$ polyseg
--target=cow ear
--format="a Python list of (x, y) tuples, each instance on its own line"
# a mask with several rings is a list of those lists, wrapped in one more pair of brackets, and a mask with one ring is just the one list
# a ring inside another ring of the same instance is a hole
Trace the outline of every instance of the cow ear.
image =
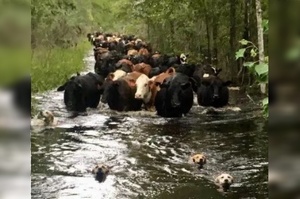
[(159, 82), (155, 82), (155, 86), (160, 86), (162, 84)]
[(186, 89), (190, 87), (191, 83), (189, 82), (185, 82), (187, 83), (182, 83), (181, 86), (181, 88), (185, 90)]
[(136, 81), (133, 79), (129, 79), (129, 86), (134, 86), (132, 87), (136, 86)]
[(223, 70), (221, 69), (216, 69), (216, 76)]
[(58, 87), (57, 90), (57, 91), (61, 92), (59, 91), (64, 91), (65, 89), (66, 84), (63, 85)]
[(114, 76), (114, 74), (112, 73), (110, 73), (107, 78), (110, 80), (113, 80)]
[(154, 84), (154, 81), (153, 80), (149, 80), (148, 83), (149, 87), (152, 88)]
[(170, 68), (166, 71), (166, 73), (171, 75), (175, 74), (176, 71), (175, 68), (172, 67)]
[(233, 83), (230, 81), (226, 81), (225, 83), (224, 81), (222, 85), (224, 86), (228, 86)]

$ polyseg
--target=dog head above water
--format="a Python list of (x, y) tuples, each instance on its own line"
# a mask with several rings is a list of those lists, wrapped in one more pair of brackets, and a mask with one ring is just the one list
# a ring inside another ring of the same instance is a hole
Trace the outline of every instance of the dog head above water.
[(92, 174), (94, 174), (96, 180), (100, 182), (104, 182), (112, 167), (106, 166), (108, 165), (101, 164), (97, 164), (92, 170)]
[(226, 192), (229, 189), (233, 182), (233, 177), (231, 175), (226, 173), (223, 173), (221, 174), (215, 178), (215, 183)]
[(57, 120), (54, 116), (52, 112), (48, 110), (43, 110), (45, 111), (41, 111), (33, 118), (32, 118), (31, 122), (31, 126), (53, 126), (57, 125)]
[(196, 154), (192, 156), (191, 157), (192, 162), (200, 166), (199, 167), (199, 168), (203, 168), (203, 165), (206, 164), (206, 156), (204, 154), (200, 153)]
[(48, 125), (52, 125), (54, 121), (54, 116), (52, 112), (48, 110), (43, 110), (45, 111), (40, 111), (38, 115), (38, 119), (40, 119), (44, 120), (45, 124)]

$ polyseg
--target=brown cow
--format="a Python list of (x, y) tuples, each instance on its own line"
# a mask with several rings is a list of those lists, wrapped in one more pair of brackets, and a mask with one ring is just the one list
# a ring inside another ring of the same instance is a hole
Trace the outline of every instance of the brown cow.
[(139, 50), (138, 54), (141, 55), (143, 55), (148, 57), (150, 54), (148, 50), (146, 49), (148, 48), (143, 47)]
[(130, 49), (129, 51), (128, 49), (127, 55), (130, 56), (138, 55), (138, 51), (134, 49)]
[(138, 63), (140, 64), (137, 64), (133, 66), (133, 71), (141, 72), (142, 73), (148, 76), (148, 78), (152, 67), (148, 64), (142, 63)]
[(140, 77), (142, 73), (135, 71), (130, 73), (129, 73), (124, 77), (123, 78), (128, 84), (130, 87), (136, 87), (136, 80)]
[(101, 54), (105, 53), (109, 51), (107, 48), (97, 47), (98, 48), (94, 48), (94, 56), (95, 60), (98, 60)]
[(151, 85), (151, 98), (148, 104), (146, 104), (146, 109), (150, 111), (155, 111), (155, 109), (154, 104), (157, 92), (160, 90), (160, 86), (166, 78), (167, 78), (174, 75), (176, 72), (174, 68), (172, 67), (165, 71), (167, 72), (162, 73), (157, 76), (155, 76), (149, 80), (149, 85)]
[[(121, 69), (122, 69), (127, 72), (132, 72), (133, 70), (133, 64), (130, 60), (126, 59), (122, 59), (118, 61), (116, 65), (116, 68)], [(128, 71), (129, 70), (131, 71)]]

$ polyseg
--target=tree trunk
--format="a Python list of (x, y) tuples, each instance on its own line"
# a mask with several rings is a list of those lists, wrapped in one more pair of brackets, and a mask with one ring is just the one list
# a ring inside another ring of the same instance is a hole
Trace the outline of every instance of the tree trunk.
[[(263, 35), (262, 18), (261, 2), (260, 0), (256, 0), (256, 12), (257, 24), (258, 42), (259, 60), (259, 62), (260, 64), (264, 62), (264, 42)], [(266, 84), (260, 84), (260, 88), (262, 93), (266, 93)]]
[(217, 48), (218, 44), (217, 46), (218, 32), (218, 21), (216, 16), (214, 16), (213, 21), (213, 58), (215, 58), (216, 58), (216, 60), (214, 59), (213, 62), (214, 65), (218, 65), (218, 46)]
[(212, 64), (211, 63), (211, 54), (212, 50), (211, 35), (210, 25), (211, 25), (209, 21), (209, 17), (207, 11), (205, 15), (206, 26), (207, 42), (207, 54), (208, 52), (207, 57), (208, 57), (207, 59), (208, 63)]
[(174, 49), (174, 37), (175, 33), (174, 26), (174, 21), (172, 20), (169, 21), (170, 27), (170, 38), (169, 36), (170, 40), (169, 47), (168, 51), (172, 51), (173, 53)]
[(230, 67), (231, 65), (230, 76), (232, 77), (232, 81), (237, 82), (238, 66), (238, 65), (235, 59), (235, 53), (237, 49), (236, 44), (237, 40), (236, 33), (236, 7), (237, 1), (235, 0), (230, 0), (230, 42)]

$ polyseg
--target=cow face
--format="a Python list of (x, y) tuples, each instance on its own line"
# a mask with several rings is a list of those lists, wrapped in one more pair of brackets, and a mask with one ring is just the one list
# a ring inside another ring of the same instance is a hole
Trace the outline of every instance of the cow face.
[(192, 95), (192, 85), (188, 77), (188, 76), (181, 74), (177, 74), (177, 75), (167, 78), (162, 85), (162, 89), (163, 87), (167, 87), (167, 98), (171, 99), (170, 100), (170, 104), (172, 108), (181, 108), (182, 104), (183, 106), (184, 100), (186, 95), (190, 96), (190, 92)]
[(225, 82), (218, 77), (213, 75), (202, 79), (200, 87), (199, 87), (197, 92), (198, 100), (198, 104), (202, 106), (212, 106), (218, 108), (218, 107), (222, 107), (228, 104), (229, 94), (229, 92), (227, 86), (231, 84), (230, 80)]
[(137, 90), (135, 94), (135, 99), (141, 99), (146, 103), (148, 103), (150, 101), (151, 95), (151, 87), (153, 83), (146, 75), (142, 74), (136, 81)]
[(179, 57), (181, 65), (182, 64), (187, 64), (187, 59), (189, 55), (187, 54), (181, 53)]
[(231, 83), (231, 81), (228, 81), (224, 82), (219, 78), (215, 76), (211, 76), (207, 78), (203, 78), (202, 85), (203, 85), (210, 89), (212, 94), (212, 99), (217, 100), (219, 97), (220, 99), (220, 91), (222, 87), (226, 87), (230, 85)]

